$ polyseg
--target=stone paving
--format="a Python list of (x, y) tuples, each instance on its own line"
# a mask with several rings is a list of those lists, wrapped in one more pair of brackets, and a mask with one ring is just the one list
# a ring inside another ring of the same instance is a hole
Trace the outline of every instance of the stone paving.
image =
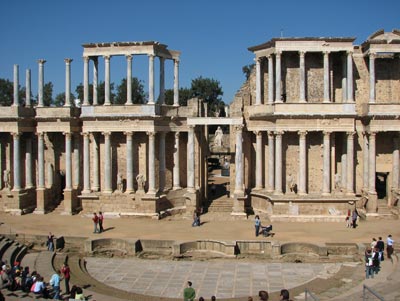
[(159, 297), (181, 298), (183, 290), (188, 280), (192, 281), (198, 295), (209, 299), (213, 294), (219, 298), (225, 298), (244, 297), (257, 295), (258, 291), (266, 289), (270, 292), (278, 291), (284, 288), (292, 288), (308, 282), (316, 277), (325, 278), (336, 273), (343, 264), (337, 263), (322, 264), (314, 263), (279, 263), (243, 262), (224, 260), (202, 261), (177, 261), (140, 259), (96, 258), (87, 258), (87, 269), (91, 276), (100, 281), (114, 287), (131, 292)]

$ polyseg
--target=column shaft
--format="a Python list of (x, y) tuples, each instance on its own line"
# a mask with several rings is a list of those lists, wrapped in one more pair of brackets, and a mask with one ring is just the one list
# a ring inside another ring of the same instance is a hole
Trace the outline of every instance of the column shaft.
[(43, 107), (44, 105), (43, 95), (44, 83), (44, 64), (46, 61), (42, 59), (38, 60), (39, 67), (38, 84), (38, 107)]
[(26, 90), (25, 103), (26, 107), (30, 107), (31, 105), (31, 71), (32, 70), (28, 69), (26, 71)]
[(13, 106), (18, 106), (19, 104), (19, 67), (16, 63), (14, 66), (14, 73), (13, 90)]
[(267, 192), (272, 192), (274, 191), (275, 183), (274, 174), (275, 176), (275, 160), (274, 156), (275, 152), (274, 147), (275, 149), (274, 142), (274, 133), (270, 131), (268, 133), (268, 183)]
[(160, 132), (159, 135), (159, 189), (162, 193), (164, 191), (165, 187), (166, 166), (165, 155), (165, 132)]
[(363, 132), (363, 189), (366, 191), (368, 191), (369, 183), (369, 147), (368, 134), (367, 132)]
[(33, 138), (29, 137), (26, 139), (26, 143), (25, 162), (25, 187), (28, 188), (28, 189), (33, 187), (32, 166), (33, 166), (32, 163), (32, 139)]
[(38, 133), (38, 188), (40, 189), (44, 189), (45, 187), (45, 177), (44, 158), (44, 133)]
[(84, 62), (83, 79), (84, 93), (83, 98), (83, 105), (89, 105), (89, 57), (83, 57)]
[(154, 104), (154, 55), (149, 55), (149, 95), (148, 104)]
[(348, 52), (347, 55), (347, 98), (348, 102), (352, 102), (354, 101), (353, 90), (353, 63), (352, 52)]
[(148, 154), (149, 158), (148, 160), (149, 164), (148, 169), (149, 167), (149, 173), (148, 186), (149, 184), (148, 190), (148, 194), (154, 194), (156, 193), (155, 184), (155, 132), (148, 132)]
[(306, 102), (305, 91), (305, 81), (306, 83), (305, 76), (305, 52), (301, 51), (300, 53), (299, 51), (300, 64), (299, 62), (300, 82), (300, 102)]
[(299, 188), (298, 192), (301, 196), (307, 193), (306, 183), (307, 183), (306, 169), (307, 153), (306, 146), (307, 148), (306, 138), (307, 132), (299, 132), (299, 170), (300, 174), (299, 179)]
[(110, 96), (111, 96), (110, 85), (110, 56), (104, 56), (105, 64), (105, 100), (104, 105), (111, 105), (111, 101)]
[(107, 193), (111, 193), (112, 191), (112, 166), (111, 145), (111, 134), (110, 132), (106, 132), (104, 133), (103, 134), (105, 139), (104, 152), (105, 152), (104, 159), (104, 187), (103, 191)]
[(283, 132), (276, 132), (275, 135), (276, 139), (275, 141), (275, 145), (276, 149), (275, 154), (276, 159), (275, 164), (276, 164), (275, 171), (275, 194), (282, 194), (282, 143), (282, 138)]
[(134, 191), (133, 184), (133, 139), (132, 141), (133, 133), (131, 132), (127, 132), (125, 133), (126, 137), (126, 193), (131, 193)]
[(353, 195), (354, 193), (354, 136), (355, 132), (351, 132), (347, 133), (347, 190), (347, 194)]
[(263, 167), (262, 158), (262, 133), (261, 131), (257, 131), (255, 132), (256, 138), (256, 189), (261, 189), (263, 188), (262, 181), (262, 165)]
[(194, 126), (189, 126), (188, 136), (187, 155), (187, 188), (188, 192), (194, 193), (195, 191), (195, 177), (194, 173), (195, 167), (195, 154), (194, 133)]
[(369, 58), (369, 67), (370, 85), (370, 103), (375, 103), (375, 55), (374, 53), (370, 53)]
[(89, 193), (90, 191), (90, 149), (89, 142), (90, 144), (89, 137), (89, 133), (86, 132), (82, 134), (83, 136), (83, 160), (84, 165), (83, 170), (84, 174), (83, 185), (83, 193)]
[(159, 87), (160, 91), (159, 100), (160, 104), (164, 104), (165, 102), (165, 64), (165, 58), (161, 57), (159, 57), (160, 65), (160, 83)]
[(343, 103), (347, 101), (347, 56), (345, 55), (343, 56), (342, 57), (342, 101)]
[(324, 132), (324, 136), (323, 140), (324, 144), (323, 155), (323, 187), (322, 191), (323, 195), (329, 195), (331, 191), (330, 190), (331, 177), (330, 166), (330, 132)]
[(274, 79), (273, 70), (274, 68), (273, 63), (273, 59), (272, 55), (269, 55), (268, 58), (268, 103), (271, 104), (274, 102)]
[(276, 67), (275, 77), (276, 83), (276, 87), (275, 92), (276, 90), (275, 97), (275, 101), (278, 102), (282, 102), (281, 95), (281, 52), (277, 52), (276, 55), (276, 64), (275, 69)]
[(92, 83), (93, 89), (93, 105), (98, 105), (98, 90), (97, 92), (98, 86), (98, 57), (92, 57), (93, 63), (93, 85)]
[(235, 157), (235, 164), (236, 168), (235, 177), (235, 187), (234, 194), (240, 196), (244, 195), (243, 178), (243, 158), (242, 160), (243, 152), (243, 143), (242, 132), (243, 126), (239, 125), (235, 127), (236, 132), (236, 136)]
[(255, 104), (257, 105), (260, 105), (261, 103), (261, 58), (256, 58), (256, 100)]
[(72, 190), (72, 165), (71, 154), (72, 146), (71, 139), (72, 141), (71, 133), (65, 133), (65, 161), (66, 166), (65, 185), (65, 190)]
[(393, 140), (393, 150), (392, 157), (393, 163), (392, 172), (393, 176), (392, 177), (392, 188), (393, 190), (397, 190), (399, 187), (400, 166), (399, 151), (399, 137), (395, 137)]
[(376, 194), (376, 189), (375, 185), (376, 177), (376, 134), (375, 132), (371, 132), (369, 136), (369, 193), (372, 194)]
[(127, 98), (126, 103), (127, 105), (131, 105), (132, 103), (132, 55), (128, 55), (126, 56), (127, 64), (127, 81), (126, 79), (127, 87)]
[(64, 60), (66, 65), (65, 68), (65, 102), (64, 106), (69, 107), (71, 104), (70, 96), (71, 94), (71, 78), (70, 71), (71, 67), (70, 65), (72, 61), (72, 59), (67, 58)]
[(330, 102), (329, 83), (329, 52), (324, 52), (323, 54), (323, 58), (324, 76), (324, 102)]
[(179, 61), (178, 59), (174, 59), (174, 106), (179, 106)]
[(21, 176), (20, 178), (21, 172), (21, 168), (20, 164), (21, 160), (20, 155), (20, 133), (13, 133), (13, 190), (17, 191), (21, 189)]
[(80, 136), (79, 134), (75, 134), (74, 137), (74, 142), (73, 155), (74, 153), (73, 168), (74, 171), (73, 176), (73, 188), (78, 189), (80, 186), (80, 144), (81, 146), (80, 140)]
[(100, 178), (99, 171), (99, 144), (97, 138), (97, 133), (92, 133), (93, 151), (93, 183), (92, 190), (95, 191), (99, 191), (100, 189), (100, 181), (99, 176)]
[(180, 138), (180, 133), (176, 131), (175, 136), (174, 154), (173, 158), (174, 162), (173, 173), (173, 188), (174, 190), (181, 189), (180, 182), (180, 141), (179, 136)]

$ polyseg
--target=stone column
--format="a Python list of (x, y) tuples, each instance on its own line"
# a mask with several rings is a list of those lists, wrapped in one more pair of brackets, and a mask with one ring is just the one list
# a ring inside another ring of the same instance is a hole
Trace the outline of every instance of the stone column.
[[(0, 162), (0, 191), (3, 187), (3, 168), (2, 163), (3, 163), (1, 159)], [(3, 154), (3, 145), (0, 139), (0, 158), (2, 158)]]
[(110, 83), (110, 56), (104, 56), (105, 66), (105, 100), (104, 105), (111, 105), (111, 101), (110, 96), (111, 98)]
[(353, 52), (349, 51), (347, 53), (347, 98), (348, 102), (352, 102), (354, 101), (353, 90), (353, 60), (352, 56)]
[(256, 63), (256, 100), (255, 105), (260, 105), (261, 103), (261, 57), (260, 59), (259, 57), (255, 59)]
[(165, 152), (165, 132), (160, 132), (159, 135), (159, 188), (160, 192), (163, 192), (165, 188), (166, 165)]
[(175, 132), (175, 137), (174, 154), (173, 158), (174, 162), (173, 173), (173, 190), (176, 190), (181, 189), (180, 182), (180, 141), (179, 136), (180, 138), (180, 134), (179, 132)]
[(38, 133), (38, 180), (38, 189), (45, 189), (45, 179), (44, 154), (44, 146), (45, 148), (44, 141), (44, 133)]
[(132, 55), (126, 55), (127, 65), (127, 82), (126, 80), (127, 86), (127, 96), (126, 105), (130, 105), (134, 104), (132, 102)]
[(330, 195), (331, 190), (330, 189), (331, 180), (330, 163), (331, 165), (330, 158), (330, 132), (324, 131), (323, 144), (324, 149), (323, 150), (323, 182), (322, 195)]
[(174, 104), (172, 105), (176, 106), (179, 106), (179, 61), (178, 59), (174, 59)]
[(16, 64), (14, 64), (14, 73), (13, 90), (13, 106), (19, 106), (19, 70), (19, 66)]
[(344, 55), (342, 57), (342, 101), (343, 103), (347, 101), (347, 57), (348, 56)]
[(92, 185), (93, 183), (92, 190), (94, 191), (98, 191), (100, 190), (99, 167), (99, 144), (97, 138), (97, 133), (92, 133), (93, 153), (93, 178)]
[(324, 76), (324, 97), (323, 102), (328, 103), (330, 102), (329, 83), (329, 53), (328, 51), (324, 51), (323, 54), (323, 58)]
[(82, 132), (83, 138), (83, 165), (84, 163), (83, 170), (84, 174), (83, 183), (83, 189), (82, 193), (90, 193), (90, 150), (89, 146), (90, 142), (89, 139), (90, 137), (88, 132), (84, 132), (83, 134)]
[(65, 68), (65, 102), (64, 106), (68, 107), (71, 106), (71, 101), (70, 97), (71, 93), (71, 77), (70, 73), (71, 67), (70, 65), (73, 60), (69, 58), (65, 58), (67, 59), (64, 59), (66, 65)]
[(299, 53), (300, 61), (299, 66), (300, 66), (299, 70), (300, 74), (300, 97), (300, 102), (306, 102), (305, 91), (306, 80), (304, 79), (306, 78), (305, 71), (305, 53), (304, 51), (300, 51)]
[(275, 194), (279, 195), (283, 194), (282, 187), (282, 140), (283, 132), (275, 132), (276, 142), (275, 140), (275, 145), (276, 149), (275, 154), (276, 159), (275, 164), (276, 164), (275, 171)]
[(64, 132), (65, 138), (65, 162), (66, 168), (65, 166), (66, 171), (65, 178), (65, 190), (72, 190), (72, 159), (71, 161), (72, 140), (71, 133), (66, 132), (65, 134)]
[(363, 134), (363, 188), (366, 193), (368, 191), (369, 183), (369, 148), (368, 133), (364, 131), (362, 134)]
[(236, 135), (235, 156), (235, 164), (236, 168), (235, 177), (235, 185), (234, 194), (238, 196), (242, 196), (244, 195), (243, 184), (244, 184), (243, 177), (244, 179), (243, 170), (243, 162), (242, 158), (243, 154), (243, 139), (242, 137), (243, 125), (236, 125), (235, 127)]
[(98, 90), (97, 92), (98, 86), (98, 57), (92, 57), (93, 65), (93, 101), (93, 105), (98, 105)]
[(83, 105), (88, 106), (89, 104), (89, 57), (85, 56), (83, 58), (84, 63), (83, 78), (83, 86), (84, 90), (83, 101)]
[(26, 138), (26, 142), (25, 161), (25, 187), (28, 189), (33, 187), (32, 166), (33, 166), (32, 161), (32, 139), (30, 136)]
[(80, 139), (80, 135), (77, 133), (75, 133), (74, 136), (74, 144), (73, 155), (74, 153), (73, 168), (74, 172), (73, 177), (73, 188), (78, 189), (80, 186), (80, 144), (81, 146)]
[(268, 133), (268, 154), (269, 152), (268, 161), (268, 185), (267, 190), (268, 192), (272, 192), (274, 191), (275, 183), (274, 174), (275, 176), (275, 160), (274, 156), (275, 152), (274, 148), (275, 148), (274, 144), (275, 136), (274, 138), (274, 134), (271, 130)]
[(281, 95), (281, 52), (276, 52), (276, 64), (275, 69), (276, 67), (275, 76), (276, 83), (275, 96), (275, 101), (278, 102), (282, 102)]
[(13, 137), (13, 190), (18, 192), (21, 188), (21, 176), (20, 178), (21, 172), (21, 168), (20, 164), (21, 160), (20, 155), (20, 139), (21, 133), (12, 133)]
[(163, 57), (159, 57), (160, 65), (160, 83), (159, 87), (160, 91), (159, 100), (160, 104), (165, 104), (165, 66), (165, 58)]
[(104, 137), (105, 141), (104, 150), (104, 187), (103, 192), (108, 193), (112, 193), (112, 165), (111, 144), (111, 132), (103, 132)]
[(369, 137), (369, 193), (372, 194), (376, 194), (376, 189), (375, 185), (376, 177), (376, 132), (370, 132)]
[(25, 106), (28, 107), (32, 106), (31, 105), (31, 71), (32, 70), (28, 69), (26, 71), (26, 94), (25, 98), (26, 98), (25, 102)]
[(299, 195), (303, 195), (307, 194), (307, 190), (306, 186), (307, 180), (307, 174), (306, 170), (307, 162), (307, 145), (306, 138), (307, 132), (305, 131), (300, 131), (298, 132), (299, 136), (299, 188), (298, 193)]
[(392, 162), (393, 160), (392, 169), (392, 189), (397, 190), (399, 187), (400, 166), (399, 151), (399, 144), (400, 146), (399, 140), (399, 136), (398, 138), (397, 136), (393, 138), (393, 143)]
[(354, 138), (355, 132), (348, 132), (347, 135), (347, 186), (346, 193), (349, 195), (354, 195)]
[(272, 55), (268, 55), (268, 103), (271, 104), (274, 102), (274, 81), (273, 68), (274, 70), (273, 61), (273, 57)]
[(262, 132), (260, 131), (255, 131), (254, 133), (256, 136), (256, 189), (261, 189), (263, 188), (262, 179), (262, 168), (263, 164), (262, 159)]
[(374, 53), (370, 53), (369, 56), (369, 63), (370, 89), (370, 103), (375, 103), (375, 96), (376, 98), (375, 91), (375, 60), (376, 54)]
[(133, 174), (133, 139), (132, 141), (133, 133), (131, 132), (125, 132), (126, 138), (126, 191), (124, 191), (128, 194), (134, 192), (133, 183), (134, 179)]
[(149, 175), (148, 182), (148, 194), (154, 194), (156, 193), (155, 184), (155, 132), (147, 132), (148, 138), (148, 157), (149, 155), (148, 162)]
[(154, 57), (153, 53), (148, 55), (149, 59), (149, 95), (148, 104), (154, 104)]
[(187, 155), (187, 191), (191, 193), (195, 193), (195, 173), (194, 175), (195, 169), (195, 153), (194, 132), (194, 126), (190, 125), (188, 127), (188, 134)]
[(47, 61), (43, 59), (39, 59), (41, 60), (38, 60), (39, 67), (38, 82), (38, 107), (43, 107), (44, 105), (43, 97), (44, 81), (44, 63)]

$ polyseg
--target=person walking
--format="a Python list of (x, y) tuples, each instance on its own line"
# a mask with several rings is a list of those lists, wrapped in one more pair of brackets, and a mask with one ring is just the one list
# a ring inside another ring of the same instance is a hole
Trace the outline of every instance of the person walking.
[(92, 218), (94, 225), (94, 232), (92, 233), (99, 233), (98, 225), (99, 221), (99, 219), (95, 211), (93, 214), (93, 218)]
[(256, 215), (255, 218), (255, 236), (257, 237), (259, 236), (260, 226), (261, 228), (261, 223), (260, 219), (258, 215)]
[(70, 294), (70, 289), (69, 285), (70, 277), (70, 269), (67, 263), (64, 263), (61, 269), (61, 272), (63, 276), (65, 284), (65, 292), (66, 294)]
[(194, 288), (192, 288), (192, 282), (190, 281), (187, 282), (187, 287), (185, 288), (183, 293), (184, 301), (194, 301), (196, 294)]
[(392, 236), (390, 233), (387, 238), (387, 255), (388, 259), (391, 259), (391, 255), (393, 254), (393, 249), (394, 239), (393, 241)]
[(55, 238), (53, 234), (50, 231), (49, 234), (47, 238), (47, 244), (46, 242), (48, 250), (53, 252), (54, 250), (54, 238)]
[(53, 298), (55, 300), (60, 300), (60, 286), (61, 276), (60, 278), (61, 271), (59, 270), (57, 270), (56, 273), (53, 274), (49, 282), (49, 283), (53, 288), (54, 295)]
[(100, 210), (98, 215), (99, 227), (99, 231), (100, 233), (104, 232), (103, 223), (104, 217), (101, 211)]
[(379, 236), (376, 246), (378, 248), (379, 252), (379, 259), (380, 261), (384, 261), (384, 246), (385, 246), (383, 241), (381, 236), (380, 238)]

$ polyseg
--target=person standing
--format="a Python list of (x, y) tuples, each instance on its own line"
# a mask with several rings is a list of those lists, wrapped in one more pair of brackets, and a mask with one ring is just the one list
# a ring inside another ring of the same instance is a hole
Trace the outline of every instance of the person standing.
[(195, 298), (196, 294), (194, 288), (192, 288), (192, 282), (190, 281), (187, 282), (187, 287), (185, 288), (183, 293), (184, 301), (193, 301)]
[(390, 260), (391, 258), (392, 253), (393, 255), (393, 247), (394, 239), (393, 241), (392, 236), (390, 233), (387, 238), (387, 256)]
[(65, 292), (66, 294), (70, 294), (70, 289), (69, 285), (70, 277), (70, 269), (67, 263), (64, 263), (62, 267), (61, 272), (63, 275), (64, 280), (65, 284)]
[(373, 264), (372, 251), (369, 247), (365, 252), (365, 257), (366, 275), (366, 279), (371, 278), (369, 277), (374, 278), (374, 269)]
[(99, 229), (100, 233), (104, 232), (103, 223), (104, 217), (101, 211), (100, 210), (98, 215), (99, 225)]
[(357, 226), (357, 222), (358, 214), (356, 208), (352, 213), (352, 224), (353, 228), (356, 228)]
[(61, 274), (60, 270), (57, 270), (52, 276), (49, 283), (53, 288), (54, 295), (53, 298), (55, 300), (60, 300), (60, 283), (61, 279), (60, 274)]
[(47, 247), (49, 251), (54, 251), (54, 236), (50, 231), (49, 234), (47, 238)]
[(384, 243), (381, 236), (378, 240), (376, 246), (378, 248), (379, 252), (379, 260), (382, 261), (384, 260)]
[(259, 231), (261, 226), (261, 222), (259, 217), (257, 214), (255, 217), (255, 236), (258, 237), (259, 235)]
[(282, 289), (280, 292), (280, 300), (283, 301), (290, 301), (290, 297), (289, 292), (287, 289)]
[(258, 292), (259, 300), (262, 301), (268, 301), (269, 297), (269, 295), (267, 291), (262, 290)]
[(99, 232), (98, 225), (99, 219), (95, 211), (93, 214), (93, 218), (92, 218), (94, 225), (94, 232), (92, 233), (97, 233)]

